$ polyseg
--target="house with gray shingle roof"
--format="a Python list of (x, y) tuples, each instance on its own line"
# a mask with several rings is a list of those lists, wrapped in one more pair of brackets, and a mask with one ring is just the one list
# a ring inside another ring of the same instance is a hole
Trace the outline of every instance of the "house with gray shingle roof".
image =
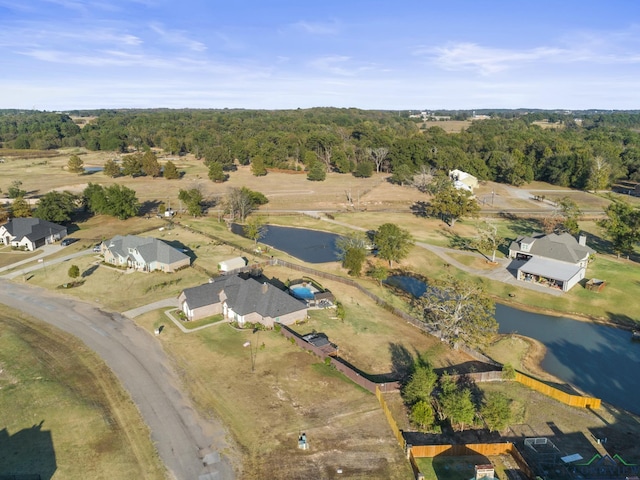
[(135, 269), (141, 271), (149, 272), (154, 271), (173, 272), (179, 269), (190, 265), (190, 257), (179, 250), (158, 239), (151, 237), (140, 237), (132, 235), (122, 236), (118, 235), (110, 240), (103, 242), (100, 247), (106, 263)]
[(267, 282), (261, 283), (252, 278), (245, 279), (237, 275), (217, 277), (206, 284), (184, 290), (179, 297), (179, 305), (188, 320), (196, 320), (212, 315), (223, 314), (225, 318), (243, 325), (247, 323), (259, 323), (271, 328), (276, 323), (289, 325), (306, 318), (308, 307), (305, 303), (293, 297)]
[(23, 248), (27, 250), (32, 251), (41, 246), (53, 243), (63, 238), (67, 235), (67, 228), (63, 226), (47, 221), (36, 218), (15, 218), (0, 227), (0, 242), (6, 245), (11, 245), (17, 248)]
[(585, 277), (590, 256), (596, 252), (586, 245), (586, 236), (581, 235), (578, 240), (568, 233), (557, 234), (553, 233), (548, 235), (542, 234), (518, 237), (509, 247), (509, 257), (516, 260), (522, 260), (526, 262), (518, 267), (517, 276), (518, 280), (540, 283), (547, 286), (567, 291)]

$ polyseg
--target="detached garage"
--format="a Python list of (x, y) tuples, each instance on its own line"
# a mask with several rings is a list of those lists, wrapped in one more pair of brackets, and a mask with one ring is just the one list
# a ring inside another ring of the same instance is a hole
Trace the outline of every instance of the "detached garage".
[(517, 279), (523, 281), (537, 283), (552, 288), (556, 288), (566, 292), (576, 285), (580, 280), (584, 278), (586, 269), (582, 266), (538, 257), (533, 257), (518, 269), (517, 274)]
[(248, 262), (244, 257), (236, 257), (231, 259), (220, 262), (218, 266), (219, 271), (226, 273), (238, 269), (243, 268), (247, 266)]

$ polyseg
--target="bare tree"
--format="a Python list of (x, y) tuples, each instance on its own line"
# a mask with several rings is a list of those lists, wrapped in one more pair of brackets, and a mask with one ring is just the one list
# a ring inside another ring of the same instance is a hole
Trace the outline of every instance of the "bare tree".
[(389, 149), (385, 147), (379, 147), (374, 149), (367, 149), (368, 154), (373, 160), (376, 166), (376, 172), (380, 172), (383, 163), (387, 157)]
[(330, 172), (331, 170), (332, 153), (333, 147), (328, 145), (326, 146), (318, 147), (315, 152), (318, 159), (324, 163), (327, 172)]
[(243, 223), (245, 219), (254, 208), (253, 203), (248, 193), (240, 188), (233, 187), (229, 191), (226, 198), (226, 210), (229, 214), (233, 222), (236, 218)]
[(433, 169), (425, 165), (421, 165), (419, 171), (414, 175), (413, 180), (413, 184), (419, 191), (423, 192), (427, 192), (430, 185), (434, 177), (433, 173)]
[(495, 264), (496, 253), (497, 249), (504, 243), (504, 238), (499, 235), (498, 232), (497, 225), (489, 220), (485, 220), (476, 227), (478, 234), (475, 242), (478, 249), (484, 250), (488, 250), (492, 252), (492, 257), (491, 261)]

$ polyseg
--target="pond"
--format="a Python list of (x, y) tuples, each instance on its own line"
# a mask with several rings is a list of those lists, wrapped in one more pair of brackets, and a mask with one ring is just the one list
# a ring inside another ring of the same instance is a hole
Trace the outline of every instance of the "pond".
[[(259, 239), (260, 243), (270, 246), (302, 260), (309, 263), (322, 263), (339, 261), (339, 252), (336, 246), (336, 240), (341, 237), (336, 234), (308, 229), (268, 225), (265, 230), (265, 234)], [(242, 225), (232, 224), (232, 231), (237, 234), (243, 235)]]
[[(590, 395), (640, 415), (640, 367), (640, 343), (631, 341), (631, 332), (611, 326), (528, 312), (497, 303), (495, 317), (499, 325), (499, 334), (515, 333), (538, 340), (547, 347), (547, 352), (542, 362), (542, 366), (544, 370)], [(426, 290), (426, 285), (423, 281), (409, 276), (391, 276), (386, 282), (417, 296), (422, 295)]]
[(104, 167), (98, 166), (86, 166), (88, 167), (84, 167), (84, 172), (88, 174), (99, 172), (102, 172), (104, 169)]

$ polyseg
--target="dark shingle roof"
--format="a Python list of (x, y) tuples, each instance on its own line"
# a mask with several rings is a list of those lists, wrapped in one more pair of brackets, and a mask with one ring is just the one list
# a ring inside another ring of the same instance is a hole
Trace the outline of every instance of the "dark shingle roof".
[(246, 280), (236, 275), (217, 277), (210, 283), (184, 290), (185, 299), (190, 308), (197, 308), (219, 302), (222, 291), (227, 297), (227, 304), (239, 315), (245, 315), (255, 312), (264, 317), (274, 318), (307, 308), (305, 303), (293, 297), (270, 284), (266, 283), (262, 284), (251, 278)]
[(299, 300), (280, 290), (276, 287), (266, 282), (262, 284), (251, 278), (242, 283), (233, 285), (233, 287), (224, 289), (228, 297), (227, 302), (238, 315), (246, 315), (255, 312), (264, 317), (276, 318), (279, 316), (288, 314), (306, 308), (306, 304)]
[(8, 232), (14, 237), (19, 240), (25, 237), (32, 241), (42, 239), (50, 235), (58, 233), (66, 229), (66, 227), (47, 221), (36, 218), (14, 218), (4, 225)]
[(510, 250), (519, 251), (521, 243), (527, 243), (531, 244), (530, 250), (525, 253), (570, 263), (577, 263), (596, 251), (585, 245), (580, 245), (576, 239), (568, 233), (552, 234), (547, 235), (541, 234), (531, 237), (521, 237), (511, 244)]

